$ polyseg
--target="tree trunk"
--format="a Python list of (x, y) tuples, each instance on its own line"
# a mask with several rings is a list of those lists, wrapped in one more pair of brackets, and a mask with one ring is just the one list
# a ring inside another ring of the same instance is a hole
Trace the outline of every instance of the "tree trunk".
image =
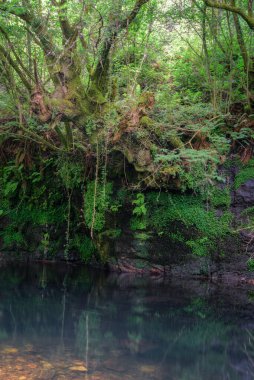
[[(251, 57), (248, 53), (244, 39), (244, 38), (241, 26), (239, 19), (239, 16), (235, 13), (233, 13), (235, 27), (236, 29), (237, 38), (241, 53), (244, 64), (244, 67), (247, 79), (247, 97), (250, 108), (252, 112), (254, 109), (254, 57)], [(235, 0), (231, 0), (232, 7), (233, 6), (235, 6)]]

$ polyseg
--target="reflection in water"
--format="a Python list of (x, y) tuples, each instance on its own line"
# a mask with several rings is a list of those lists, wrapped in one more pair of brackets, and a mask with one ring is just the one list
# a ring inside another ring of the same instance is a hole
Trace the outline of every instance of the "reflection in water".
[(131, 379), (157, 380), (242, 379), (246, 380), (254, 378), (254, 344), (253, 301), (252, 292), (247, 289), (235, 289), (215, 287), (206, 283), (192, 282), (166, 283), (159, 279), (153, 280), (148, 278), (112, 275), (108, 275), (86, 269), (63, 266), (55, 266), (51, 265), (15, 266), (2, 269), (0, 275), (0, 378), (5, 380), (46, 379), (126, 380)]

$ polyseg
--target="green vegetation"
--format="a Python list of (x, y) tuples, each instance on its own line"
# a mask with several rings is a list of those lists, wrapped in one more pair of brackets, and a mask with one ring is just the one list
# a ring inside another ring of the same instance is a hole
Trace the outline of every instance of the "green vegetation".
[(235, 181), (235, 188), (237, 189), (247, 181), (251, 179), (254, 179), (254, 160), (252, 159), (246, 165), (242, 166), (236, 176)]
[[(254, 131), (253, 1), (224, 1), (188, 0), (180, 2), (169, 0), (117, 0), (77, 2), (70, 0), (53, 1), (43, 4), (38, 0), (8, 0), (0, 3), (0, 235), (0, 246), (5, 250), (27, 250), (49, 257), (61, 250), (68, 259), (70, 252), (78, 252), (81, 259), (87, 263), (95, 256), (107, 261), (113, 242), (129, 229), (141, 245), (157, 234), (158, 238), (167, 238), (184, 246), (197, 256), (205, 256), (220, 248), (233, 231), (237, 231), (230, 208), (232, 192), (238, 190), (248, 179), (254, 179), (253, 143)], [(250, 220), (250, 214), (241, 217)], [(97, 256), (96, 250), (104, 251)]]
[(112, 184), (108, 183), (102, 184), (94, 181), (88, 183), (84, 198), (84, 209), (85, 219), (87, 226), (95, 231), (102, 231), (105, 226), (106, 220), (105, 212), (109, 210), (110, 203), (110, 199), (112, 192)]
[(185, 242), (186, 245), (191, 248), (192, 252), (198, 256), (203, 256), (219, 248), (219, 244), (227, 236), (231, 234), (231, 227), (232, 215), (229, 211), (225, 211), (220, 217), (216, 215), (216, 210), (212, 206), (208, 211), (201, 197), (186, 195), (176, 195), (164, 193), (159, 195), (156, 193), (151, 193), (148, 197), (149, 210), (148, 215), (149, 225), (153, 228), (160, 234), (170, 234), (170, 230), (174, 224), (178, 230), (172, 235), (168, 235), (175, 240)]
[(136, 199), (132, 201), (133, 208), (132, 212), (133, 216), (131, 220), (131, 229), (134, 230), (142, 230), (146, 229), (147, 225), (147, 221), (146, 217), (147, 213), (147, 208), (145, 202), (145, 198), (144, 194), (140, 193), (136, 194)]
[(254, 270), (254, 259), (253, 258), (249, 258), (247, 262), (247, 267), (249, 271), (253, 272)]

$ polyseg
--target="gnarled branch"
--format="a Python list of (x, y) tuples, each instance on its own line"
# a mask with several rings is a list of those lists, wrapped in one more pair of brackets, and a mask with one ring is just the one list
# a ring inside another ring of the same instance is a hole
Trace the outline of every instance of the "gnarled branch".
[(143, 5), (149, 2), (149, 0), (137, 0), (132, 10), (125, 19), (117, 23), (117, 25), (111, 25), (108, 29), (108, 33), (104, 39), (102, 47), (100, 56), (96, 67), (94, 71), (93, 78), (101, 88), (100, 83), (106, 78), (104, 78), (107, 73), (109, 66), (109, 56), (110, 50), (116, 38), (121, 31), (126, 28), (134, 21), (140, 10)]
[(249, 25), (250, 29), (254, 30), (254, 19), (253, 14), (248, 11), (246, 13), (243, 9), (233, 5), (223, 2), (216, 1), (210, 0), (203, 0), (206, 5), (213, 8), (222, 9), (226, 10), (230, 12), (235, 13), (242, 17), (246, 22)]
[(28, 91), (31, 92), (32, 90), (31, 84), (25, 74), (18, 65), (12, 58), (10, 55), (10, 53), (6, 51), (4, 47), (0, 45), (0, 60), (8, 62), (8, 63), (15, 71)]
[(3, 2), (5, 3), (0, 3), (0, 11), (2, 11), (13, 15), (21, 19), (27, 23), (40, 41), (42, 47), (45, 54), (48, 59), (55, 58), (55, 54), (58, 49), (52, 42), (52, 39), (46, 25), (44, 18), (38, 17), (30, 11), (23, 7), (16, 6), (12, 8), (9, 3)]

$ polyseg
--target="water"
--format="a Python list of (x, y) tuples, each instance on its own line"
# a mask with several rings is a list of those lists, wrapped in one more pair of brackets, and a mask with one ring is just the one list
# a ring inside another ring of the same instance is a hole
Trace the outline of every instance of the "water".
[(0, 270), (0, 379), (9, 380), (44, 379), (127, 380), (185, 380), (254, 379), (254, 288), (235, 288), (228, 286), (217, 286), (204, 282), (182, 280), (174, 281), (128, 276), (109, 275), (85, 269), (48, 264), (28, 266), (9, 266)]

